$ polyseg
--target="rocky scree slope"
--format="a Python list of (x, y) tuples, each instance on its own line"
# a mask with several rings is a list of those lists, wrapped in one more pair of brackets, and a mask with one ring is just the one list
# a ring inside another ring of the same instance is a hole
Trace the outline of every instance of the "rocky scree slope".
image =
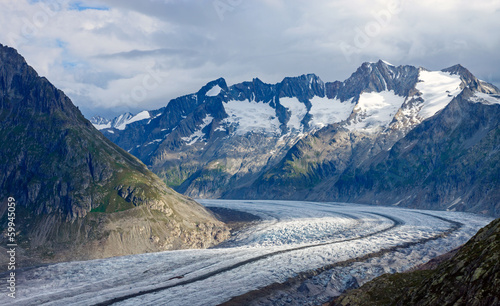
[(0, 212), (2, 228), (2, 245), (6, 245), (7, 197), (14, 197), (16, 201), (16, 241), (19, 245), (18, 254), (20, 259), (32, 258), (36, 261), (55, 261), (88, 259), (182, 248), (201, 248), (211, 246), (227, 238), (229, 234), (227, 227), (196, 202), (171, 190), (138, 160), (108, 140), (87, 121), (64, 93), (56, 88), (46, 79), (37, 74), (14, 49), (0, 45), (0, 159), (0, 197), (2, 201)]

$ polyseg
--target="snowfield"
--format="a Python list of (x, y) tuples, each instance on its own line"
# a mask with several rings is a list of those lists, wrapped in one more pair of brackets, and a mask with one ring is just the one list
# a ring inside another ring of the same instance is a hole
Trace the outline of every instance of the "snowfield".
[[(482, 227), (493, 219), (466, 213), (412, 210), (394, 207), (367, 206), (351, 204), (281, 201), (198, 200), (206, 206), (229, 208), (251, 213), (262, 218), (261, 222), (234, 235), (230, 240), (215, 248), (203, 250), (185, 250), (127, 256), (81, 262), (61, 263), (18, 272), (17, 297), (15, 305), (87, 305), (92, 304), (113, 305), (217, 305), (232, 298), (277, 282), (283, 282), (302, 273), (315, 270), (320, 272), (310, 284), (306, 283), (309, 293), (318, 288), (316, 283), (324, 283), (327, 289), (317, 291), (315, 302), (321, 301), (340, 293), (354, 279), (360, 284), (383, 273), (403, 271), (453, 249), (464, 243)], [(277, 305), (303, 298), (298, 296), (278, 294), (272, 299), (263, 302)], [(14, 301), (6, 298), (6, 289), (4, 285), (1, 289), (0, 304), (6, 305)], [(336, 267), (336, 263), (359, 258), (348, 267)], [(367, 255), (384, 250), (382, 254), (366, 260)]]
[(431, 117), (450, 103), (452, 99), (458, 95), (462, 90), (460, 86), (462, 82), (459, 75), (452, 75), (448, 72), (436, 71), (427, 71), (423, 70), (419, 72), (419, 81), (415, 87), (420, 91), (425, 102), (419, 112), (420, 117), (424, 120)]
[(392, 89), (391, 91), (362, 93), (357, 104), (354, 108), (355, 117), (354, 118), (347, 128), (351, 130), (363, 130), (367, 132), (376, 131), (380, 126), (385, 127), (389, 125), (398, 111), (401, 107), (406, 98), (396, 95)]
[(242, 101), (233, 100), (223, 103), (224, 108), (229, 117), (225, 118), (222, 122), (236, 126), (236, 135), (244, 135), (251, 132), (261, 132), (267, 134), (281, 135), (281, 132), (279, 128), (280, 124), (279, 120), (276, 115), (275, 109), (272, 108), (269, 103), (259, 102), (247, 100)]

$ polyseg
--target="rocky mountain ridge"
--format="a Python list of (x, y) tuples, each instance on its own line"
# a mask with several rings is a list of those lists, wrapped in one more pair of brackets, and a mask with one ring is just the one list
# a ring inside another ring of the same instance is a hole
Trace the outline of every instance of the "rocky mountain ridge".
[[(495, 191), (487, 195), (482, 208), (466, 206), (469, 196), (444, 194), (436, 199), (427, 196), (409, 201), (394, 193), (389, 201), (381, 201), (385, 193), (349, 179), (352, 175), (377, 164), (397, 143), (426, 121), (439, 116), (456, 100), (465, 103), (479, 94), (494, 102), (500, 91), (494, 86), (478, 79), (464, 67), (457, 65), (437, 72), (411, 66), (395, 66), (383, 61), (373, 63), (364, 63), (346, 80), (325, 83), (314, 74), (285, 79), (277, 84), (266, 84), (258, 79), (229, 86), (222, 78), (209, 83), (196, 93), (174, 99), (165, 107), (156, 111), (155, 117), (135, 122), (122, 130), (111, 128), (101, 130), (108, 138), (139, 158), (168, 184), (181, 193), (200, 198), (243, 198), (337, 201), (347, 200), (362, 203), (396, 204), (405, 206), (420, 207), (431, 198), (429, 208), (470, 210), (495, 215), (499, 212), (492, 206), (498, 192), (496, 183), (487, 185)], [(348, 191), (343, 186), (348, 183), (363, 186), (365, 191)], [(476, 132), (485, 136), (495, 127), (494, 118), (490, 118), (489, 131)], [(411, 184), (407, 183), (405, 197), (412, 193)], [(473, 102), (487, 109), (496, 106)], [(495, 156), (494, 145), (489, 148), (483, 147)], [(465, 99), (464, 91), (472, 92)], [(418, 194), (421, 186), (412, 190)], [(451, 205), (457, 200), (462, 205)], [(383, 173), (376, 178), (385, 178)], [(383, 189), (393, 184), (388, 182)], [(476, 120), (487, 119), (476, 116)], [(493, 136), (487, 139), (496, 141)]]

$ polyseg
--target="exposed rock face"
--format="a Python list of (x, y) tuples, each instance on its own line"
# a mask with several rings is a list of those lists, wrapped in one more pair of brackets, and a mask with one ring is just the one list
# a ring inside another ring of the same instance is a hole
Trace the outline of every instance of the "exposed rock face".
[(414, 88), (419, 76), (419, 69), (413, 66), (394, 66), (382, 61), (375, 63), (365, 63), (344, 82), (339, 82), (327, 83), (327, 94), (330, 99), (338, 98), (343, 101), (359, 96), (363, 92), (381, 92), (386, 90), (393, 91), (400, 96), (408, 96)]
[(228, 238), (229, 232), (225, 225), (215, 219), (212, 214), (190, 199), (180, 195), (168, 188), (138, 160), (114, 144), (97, 131), (64, 94), (35, 72), (15, 50), (0, 45), (0, 139), (2, 146), (0, 150), (0, 196), (2, 200), (2, 224), (5, 224), (7, 197), (14, 197), (17, 203), (16, 214), (17, 242), (28, 256), (40, 257), (47, 261), (95, 258), (190, 247), (207, 247)]
[(442, 263), (434, 270), (415, 271), (408, 273), (381, 276), (357, 289), (348, 292), (332, 303), (332, 305), (456, 305), (500, 305), (500, 218), (481, 230), (452, 258)]
[(209, 83), (196, 93), (172, 100), (165, 108), (155, 111), (147, 119), (135, 121), (122, 130), (115, 128), (102, 129), (104, 135), (139, 158), (172, 187), (182, 193), (199, 198), (278, 199), (340, 201), (471, 211), (498, 216), (499, 189), (498, 176), (498, 108), (500, 91), (494, 86), (479, 80), (460, 64), (437, 72), (411, 66), (394, 66), (380, 60), (376, 63), (365, 63), (344, 82), (325, 83), (313, 74), (285, 79), (277, 84), (266, 84), (258, 79), (228, 86), (222, 78)]

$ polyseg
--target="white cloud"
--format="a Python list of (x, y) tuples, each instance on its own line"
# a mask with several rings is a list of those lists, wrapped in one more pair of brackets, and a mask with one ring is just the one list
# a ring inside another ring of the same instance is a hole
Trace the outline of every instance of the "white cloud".
[[(373, 61), (382, 58), (396, 64), (411, 64), (437, 70), (460, 62), (479, 77), (491, 82), (500, 83), (500, 73), (493, 68), (500, 66), (500, 40), (496, 34), (500, 28), (500, 4), (496, 1), (405, 1), (381, 0), (362, 3), (346, 0), (330, 1), (270, 0), (240, 1), (218, 0), (225, 10), (217, 11), (213, 0), (198, 1), (122, 0), (56, 0), (50, 1), (4, 0), (0, 13), (0, 43), (14, 46), (40, 74), (46, 76), (57, 86), (62, 89), (89, 115), (96, 113), (113, 114), (127, 110), (133, 111), (162, 107), (172, 98), (197, 91), (204, 83), (222, 76), (231, 84), (258, 77), (266, 82), (278, 82), (284, 77), (313, 72), (317, 74), (325, 81), (344, 80), (364, 61)], [(153, 69), (161, 81), (158, 86), (144, 81)], [(139, 99), (127, 98), (144, 93), (145, 88), (147, 94)], [(346, 53), (345, 46), (351, 47), (351, 53)]]

